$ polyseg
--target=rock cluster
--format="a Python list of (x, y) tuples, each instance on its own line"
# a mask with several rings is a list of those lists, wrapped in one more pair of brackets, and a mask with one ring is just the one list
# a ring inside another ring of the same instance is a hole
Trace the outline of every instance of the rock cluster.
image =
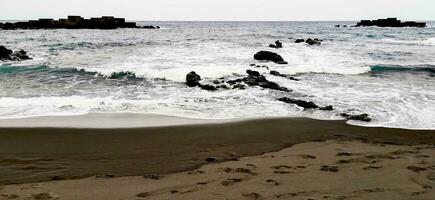
[(389, 27), (426, 27), (426, 23), (424, 22), (407, 21), (403, 22), (402, 21), (397, 19), (398, 18), (387, 18), (387, 19), (367, 20), (362, 20), (355, 25), (356, 27), (367, 26)]
[(265, 61), (271, 61), (278, 64), (289, 64), (278, 54), (273, 52), (267, 51), (259, 51), (254, 55), (254, 59), (256, 60)]
[(105, 29), (128, 28), (134, 28), (157, 29), (161, 27), (147, 26), (137, 26), (135, 22), (128, 22), (123, 18), (116, 18), (112, 16), (104, 16), (100, 18), (95, 18), (85, 19), (80, 16), (69, 16), (65, 19), (54, 20), (50, 18), (35, 20), (31, 20), (26, 22), (6, 23), (0, 23), (0, 29), (8, 30), (21, 29)]
[(305, 40), (303, 39), (297, 39), (296, 38), (295, 43), (304, 43), (304, 42), (308, 44), (309, 45), (321, 45), (321, 43), (323, 40), (316, 38), (313, 39), (309, 38)]
[(224, 80), (216, 80), (212, 82), (217, 86), (206, 84), (200, 84), (201, 78), (199, 75), (194, 72), (190, 72), (190, 73), (186, 75), (186, 84), (190, 87), (199, 87), (205, 90), (213, 91), (221, 88), (226, 89), (230, 88), (226, 84), (232, 86), (232, 89), (246, 89), (246, 86), (258, 86), (264, 88), (281, 91), (289, 92), (290, 90), (284, 87), (280, 86), (276, 83), (268, 80), (262, 75), (258, 71), (250, 70), (245, 71), (248, 75), (247, 77), (233, 80), (229, 80), (225, 82)]
[(18, 61), (31, 59), (27, 54), (27, 52), (23, 50), (21, 50), (13, 52), (12, 50), (8, 49), (5, 47), (0, 45), (0, 60), (3, 61)]

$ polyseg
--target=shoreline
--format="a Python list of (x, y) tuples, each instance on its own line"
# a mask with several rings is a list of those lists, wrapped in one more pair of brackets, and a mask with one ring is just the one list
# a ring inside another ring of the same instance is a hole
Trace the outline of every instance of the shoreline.
[(142, 128), (165, 127), (189, 125), (202, 125), (211, 124), (234, 123), (246, 121), (251, 121), (267, 119), (288, 119), (290, 118), (309, 119), (321, 121), (342, 121), (349, 125), (353, 126), (371, 128), (376, 128), (399, 129), (418, 131), (435, 131), (435, 129), (419, 128), (414, 128), (386, 127), (367, 124), (363, 126), (360, 121), (355, 121), (343, 119), (320, 119), (303, 116), (275, 116), (253, 117), (242, 118), (220, 119), (192, 118), (168, 115), (158, 114), (128, 113), (86, 113), (88, 114), (70, 115), (57, 115), (8, 118), (0, 119), (0, 129), (5, 128), (69, 128), (73, 129), (77, 128), (92, 129), (113, 129), (136, 128)]
[(434, 130), (413, 130), (401, 129), (360, 127), (347, 124), (343, 121), (328, 121), (303, 118), (265, 118), (223, 123), (187, 124), (157, 127), (125, 128), (57, 128), (0, 128), (0, 166), (4, 169), (0, 171), (0, 184), (14, 184), (69, 179), (77, 179), (95, 176), (104, 176), (110, 174), (116, 176), (136, 176), (146, 174), (167, 174), (191, 170), (208, 163), (208, 157), (221, 162), (280, 150), (301, 143), (341, 138), (346, 139), (354, 139), (387, 144), (435, 144)]

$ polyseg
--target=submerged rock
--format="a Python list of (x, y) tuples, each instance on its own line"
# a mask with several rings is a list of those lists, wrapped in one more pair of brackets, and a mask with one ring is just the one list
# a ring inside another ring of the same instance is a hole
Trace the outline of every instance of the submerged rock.
[(197, 74), (195, 74), (197, 73), (193, 71), (189, 73), (186, 76), (186, 84), (190, 87), (195, 87), (200, 85), (199, 82), (201, 79), (201, 77)]
[(273, 52), (267, 51), (258, 51), (254, 56), (254, 58), (255, 60), (270, 61), (274, 62), (278, 64), (287, 64), (289, 63), (285, 62), (283, 58), (278, 54)]
[(344, 113), (341, 113), (340, 116), (346, 118), (348, 120), (355, 120), (360, 121), (369, 122), (373, 119), (370, 118), (368, 114), (364, 113), (365, 114), (356, 115), (352, 115)]

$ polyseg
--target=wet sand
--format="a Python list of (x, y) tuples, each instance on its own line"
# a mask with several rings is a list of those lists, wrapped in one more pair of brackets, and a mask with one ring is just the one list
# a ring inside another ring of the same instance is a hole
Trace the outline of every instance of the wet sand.
[(252, 157), (245, 157), (238, 160), (206, 165), (191, 171), (165, 175), (148, 174), (132, 177), (92, 177), (77, 180), (53, 181), (33, 184), (10, 185), (0, 190), (0, 199), (63, 199), (67, 200), (84, 199), (104, 200), (109, 199), (246, 199), (361, 199), (397, 200), (401, 199), (430, 200), (435, 199), (435, 149), (433, 145), (388, 145), (377, 143), (369, 143), (359, 140), (334, 139), (323, 142), (312, 142), (299, 144), (283, 150)]
[(135, 128), (104, 129), (98, 128), (0, 128), (0, 184), (12, 184), (37, 182), (53, 180), (74, 179), (96, 176), (139, 176), (145, 174), (166, 174), (191, 170), (207, 163), (207, 158), (214, 158), (218, 161), (223, 161), (275, 151), (297, 144), (305, 142), (326, 140), (336, 138), (358, 139), (370, 142), (377, 142), (389, 144), (435, 144), (435, 131), (359, 127), (349, 125), (342, 121), (324, 121), (301, 118), (278, 118), (274, 119), (260, 119), (227, 123)]

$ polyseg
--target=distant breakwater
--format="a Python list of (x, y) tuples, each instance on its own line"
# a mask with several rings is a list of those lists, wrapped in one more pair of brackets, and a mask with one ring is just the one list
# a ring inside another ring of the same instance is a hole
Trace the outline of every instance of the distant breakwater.
[(367, 26), (389, 27), (419, 27), (423, 28), (426, 27), (426, 23), (424, 22), (407, 21), (403, 22), (402, 21), (397, 19), (398, 18), (387, 18), (387, 19), (367, 20), (361, 20), (361, 21), (357, 23), (356, 27)]
[(44, 18), (37, 20), (30, 20), (26, 22), (22, 22), (10, 23), (11, 22), (4, 23), (0, 23), (0, 29), (6, 30), (25, 29), (105, 29), (128, 28), (135, 28), (154, 29), (158, 29), (161, 27), (152, 25), (146, 26), (137, 26), (135, 22), (126, 22), (125, 18), (116, 18), (113, 16), (103, 16), (100, 18), (95, 18), (85, 19), (80, 16), (69, 16), (65, 19), (55, 20), (51, 18)]

